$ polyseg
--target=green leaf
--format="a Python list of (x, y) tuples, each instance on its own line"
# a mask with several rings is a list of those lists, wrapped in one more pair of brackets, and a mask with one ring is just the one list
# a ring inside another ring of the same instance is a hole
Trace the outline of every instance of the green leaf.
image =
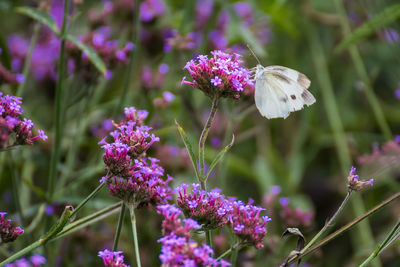
[(38, 9), (33, 8), (29, 7), (18, 7), (17, 9), (16, 7), (16, 12), (27, 16), (49, 27), (52, 32), (58, 36), (60, 35), (60, 31), (56, 23), (52, 17), (48, 14)]
[(365, 38), (374, 33), (379, 29), (389, 25), (397, 20), (400, 16), (400, 4), (396, 4), (386, 8), (381, 12), (371, 18), (363, 24), (354, 30), (350, 35), (346, 36), (344, 40), (335, 48), (335, 53), (340, 53), (349, 46)]
[(196, 158), (191, 144), (188, 138), (188, 137), (183, 129), (178, 123), (176, 120), (175, 122), (178, 128), (178, 130), (188, 152), (188, 153), (193, 165), (193, 167), (195, 171), (197, 179), (199, 179), (199, 176), (197, 167)]
[(105, 75), (107, 70), (105, 65), (101, 58), (98, 55), (94, 49), (78, 40), (77, 38), (73, 36), (68, 34), (65, 38), (70, 41), (76, 45), (81, 50), (86, 54), (88, 58), (99, 71), (104, 75)]
[(222, 158), (225, 154), (232, 146), (234, 142), (234, 134), (232, 137), (231, 143), (224, 147), (224, 149), (220, 151), (210, 165), (210, 166), (206, 175), (206, 179), (208, 178), (210, 174), (213, 169)]

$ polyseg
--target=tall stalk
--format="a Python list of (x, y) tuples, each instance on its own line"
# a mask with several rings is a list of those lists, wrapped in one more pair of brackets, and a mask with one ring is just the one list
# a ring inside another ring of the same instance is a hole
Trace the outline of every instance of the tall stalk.
[(206, 187), (205, 166), (205, 162), (204, 158), (205, 150), (205, 143), (210, 129), (215, 116), (216, 112), (218, 108), (219, 96), (215, 95), (212, 100), (212, 105), (210, 113), (206, 123), (202, 131), (199, 142), (199, 156), (200, 174), (200, 178), (201, 188), (206, 191)]
[(51, 202), (53, 199), (55, 184), (55, 180), (57, 172), (58, 162), (60, 157), (60, 153), (62, 130), (62, 102), (64, 91), (64, 82), (65, 78), (64, 76), (66, 60), (65, 55), (65, 47), (68, 18), (68, 12), (69, 8), (70, 0), (64, 0), (64, 14), (62, 27), (61, 32), (61, 45), (59, 57), (58, 68), (58, 75), (56, 87), (56, 103), (54, 116), (55, 126), (55, 135), (52, 152), (50, 163), (50, 171), (48, 181), (48, 198)]
[(135, 208), (133, 205), (129, 205), (130, 214), (131, 218), (132, 231), (134, 243), (134, 248), (136, 261), (137, 267), (141, 267), (141, 263), (139, 250), (138, 239), (136, 223)]

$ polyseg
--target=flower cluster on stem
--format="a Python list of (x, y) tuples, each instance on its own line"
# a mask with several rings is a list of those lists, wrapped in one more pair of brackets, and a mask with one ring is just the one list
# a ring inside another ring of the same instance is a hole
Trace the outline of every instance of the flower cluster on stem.
[(24, 233), (24, 230), (20, 227), (13, 227), (11, 224), (11, 220), (9, 219), (5, 219), (6, 212), (0, 212), (0, 244), (2, 243), (6, 243), (15, 241), (20, 235)]
[(106, 182), (109, 189), (110, 194), (121, 199), (127, 204), (136, 207), (140, 207), (150, 205), (164, 204), (172, 196), (172, 191), (168, 185), (173, 178), (169, 176), (164, 180), (164, 169), (158, 165), (158, 160), (154, 158), (146, 157), (146, 152), (153, 143), (160, 140), (159, 138), (148, 132), (152, 129), (142, 124), (147, 115), (147, 111), (136, 111), (135, 107), (125, 108), (125, 118), (120, 124), (114, 124), (117, 129), (109, 134), (113, 137), (113, 143), (107, 143), (105, 138), (99, 143), (105, 151), (103, 158), (108, 175), (102, 178), (101, 182)]
[(131, 267), (128, 265), (124, 264), (124, 256), (120, 254), (124, 253), (121, 251), (111, 251), (106, 249), (102, 251), (100, 251), (98, 252), (98, 256), (103, 259), (104, 266), (107, 267)]
[[(5, 95), (0, 91), (0, 148), (4, 148), (15, 145), (31, 145), (34, 141), (38, 139), (47, 140), (47, 135), (45, 135), (44, 131), (39, 129), (38, 131), (39, 135), (37, 136), (33, 136), (32, 130), (35, 124), (30, 120), (26, 118), (22, 117), (23, 111), (22, 107), (20, 105), (22, 102), (22, 98), (20, 97)], [(14, 142), (10, 140), (12, 135), (15, 135), (15, 140)]]
[(200, 229), (200, 225), (194, 220), (190, 218), (180, 219), (179, 216), (183, 213), (180, 209), (172, 205), (166, 204), (168, 205), (160, 205), (157, 207), (158, 213), (162, 214), (164, 217), (162, 224), (162, 231), (164, 236), (157, 241), (162, 244), (161, 253), (159, 257), (163, 267), (172, 266), (220, 266), (222, 267), (231, 265), (229, 263), (223, 260), (218, 261), (212, 257), (214, 252), (211, 247), (203, 243), (201, 246), (190, 238), (190, 231), (193, 230)]
[(352, 166), (348, 177), (348, 186), (349, 190), (359, 191), (363, 189), (366, 186), (372, 186), (373, 184), (374, 179), (372, 178), (371, 178), (367, 181), (365, 181), (359, 180), (359, 175), (355, 174), (356, 168)]
[(240, 59), (240, 55), (236, 54), (228, 54), (218, 50), (211, 52), (212, 56), (210, 59), (207, 55), (199, 55), (196, 60), (189, 61), (184, 68), (189, 71), (190, 76), (192, 77), (193, 81), (187, 81), (185, 76), (181, 82), (187, 84), (199, 89), (212, 99), (216, 96), (237, 99), (239, 98), (241, 93), (247, 85), (253, 85), (251, 78), (251, 72), (245, 67), (241, 66), (242, 62)]

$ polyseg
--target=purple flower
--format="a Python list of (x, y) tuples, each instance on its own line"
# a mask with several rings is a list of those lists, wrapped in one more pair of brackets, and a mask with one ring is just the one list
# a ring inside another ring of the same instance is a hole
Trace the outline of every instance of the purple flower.
[(33, 255), (30, 258), (31, 264), (32, 262), (33, 267), (38, 267), (46, 263), (47, 261), (45, 257), (41, 255), (37, 254)]
[(168, 103), (174, 100), (175, 99), (175, 95), (168, 91), (165, 91), (163, 94), (163, 99), (164, 99), (166, 103)]
[[(22, 98), (8, 95), (3, 95), (0, 91), (0, 147), (4, 148), (11, 145), (23, 145), (27, 144), (30, 145), (36, 140), (40, 138), (46, 141), (47, 137), (43, 130), (39, 130), (39, 135), (32, 138), (32, 131), (34, 124), (31, 120), (22, 117), (23, 110), (20, 105), (22, 102)], [(15, 133), (15, 143), (11, 143), (10, 136), (13, 133)]]
[[(312, 225), (314, 217), (314, 212), (311, 210), (303, 210), (299, 208), (293, 208), (289, 206), (289, 198), (281, 198), (281, 205), (282, 209), (280, 212), (280, 216), (284, 223), (287, 227), (298, 227), (302, 226), (305, 227), (309, 227)], [(282, 199), (286, 199), (283, 202)]]
[(359, 176), (355, 174), (356, 168), (352, 166), (348, 177), (348, 187), (350, 190), (359, 191), (365, 187), (363, 186), (372, 186), (374, 181), (371, 177), (368, 181), (363, 181), (359, 180)]
[(102, 258), (105, 267), (129, 267), (129, 265), (124, 264), (124, 256), (120, 254), (124, 253), (121, 251), (111, 251), (106, 249), (103, 251), (99, 251), (98, 253), (98, 257)]
[(140, 3), (140, 19), (145, 22), (149, 22), (158, 17), (162, 16), (165, 12), (165, 7), (163, 1), (159, 0), (146, 0)]
[(396, 98), (400, 100), (400, 89), (396, 89), (398, 90), (395, 90), (395, 94)]
[(393, 28), (389, 28), (384, 30), (384, 36), (387, 42), (391, 44), (397, 43), (399, 40), (400, 39), (399, 36), (398, 32), (394, 29)]
[(220, 86), (218, 85), (222, 84), (222, 79), (220, 79), (217, 75), (216, 77), (211, 79), (211, 84), (213, 84), (215, 86)]
[(12, 242), (18, 238), (25, 231), (20, 227), (12, 227), (11, 222), (11, 220), (6, 220), (5, 218), (6, 212), (0, 212), (0, 243), (5, 243)]
[(241, 17), (243, 21), (245, 26), (249, 26), (254, 22), (254, 18), (253, 14), (254, 14), (251, 4), (250, 4), (246, 2), (236, 2), (234, 5), (234, 9), (237, 14)]
[(180, 219), (179, 216), (183, 213), (180, 209), (173, 205), (166, 204), (164, 205), (157, 206), (158, 213), (162, 214), (164, 217), (162, 224), (162, 232), (164, 236), (157, 241), (162, 244), (161, 253), (159, 257), (163, 267), (172, 266), (222, 266), (229, 266), (230, 264), (224, 260), (218, 261), (212, 257), (214, 253), (212, 249), (207, 244), (202, 244), (201, 246), (191, 239), (190, 234), (190, 230), (195, 229), (199, 229), (200, 225), (194, 220), (189, 218), (187, 219)]
[(212, 98), (215, 96), (222, 97), (227, 97), (237, 99), (239, 98), (241, 93), (246, 85), (254, 85), (250, 78), (251, 74), (249, 70), (241, 66), (242, 62), (239, 58), (238, 54), (231, 55), (218, 50), (210, 52), (214, 56), (208, 60), (208, 57), (203, 55), (198, 56), (196, 61), (194, 60), (189, 61), (184, 68), (188, 71), (194, 82), (183, 80), (182, 83), (188, 84), (201, 90), (208, 96)]
[(242, 243), (247, 244), (252, 244), (258, 249), (263, 248), (263, 239), (267, 232), (265, 228), (266, 223), (271, 219), (267, 216), (262, 216), (260, 219), (260, 214), (264, 209), (260, 207), (252, 205), (250, 200), (249, 204), (245, 204), (241, 201), (233, 201), (232, 204), (233, 209), (229, 216), (229, 221), (234, 231), (234, 234), (238, 236)]
[(220, 194), (217, 188), (209, 192), (199, 189), (200, 185), (198, 184), (193, 184), (191, 192), (186, 189), (190, 186), (186, 184), (182, 184), (175, 190), (178, 192), (177, 203), (187, 217), (193, 218), (201, 224), (203, 229), (213, 229), (222, 227), (228, 223), (228, 217), (227, 215), (232, 209), (230, 202), (226, 199), (224, 195)]
[(206, 24), (211, 15), (214, 5), (214, 4), (213, 0), (198, 0), (196, 3), (195, 12), (196, 10), (196, 27), (199, 28), (203, 28)]

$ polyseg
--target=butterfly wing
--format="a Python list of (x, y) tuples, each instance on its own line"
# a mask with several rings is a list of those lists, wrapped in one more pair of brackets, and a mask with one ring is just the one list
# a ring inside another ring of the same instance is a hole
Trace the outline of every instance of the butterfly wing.
[(286, 118), (290, 112), (301, 110), (305, 104), (308, 106), (312, 104), (316, 101), (314, 97), (307, 89), (310, 85), (310, 80), (303, 74), (288, 68), (280, 66), (270, 66), (262, 69), (258, 68), (256, 73), (255, 98), (256, 105), (262, 115), (268, 118)]

